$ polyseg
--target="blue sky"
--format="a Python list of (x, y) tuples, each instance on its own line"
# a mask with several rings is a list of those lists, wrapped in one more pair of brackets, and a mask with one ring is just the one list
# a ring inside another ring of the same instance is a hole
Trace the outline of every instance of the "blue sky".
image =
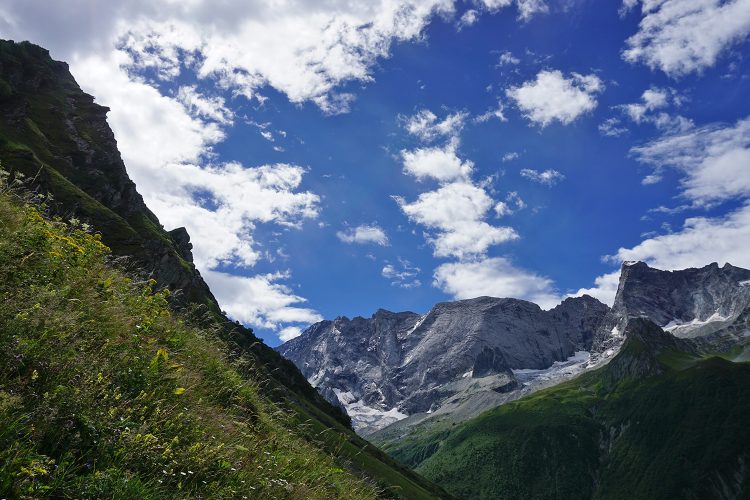
[(214, 9), (206, 2), (152, 4), (135, 0), (116, 5), (81, 0), (49, 9), (41, 1), (10, 1), (0, 4), (0, 31), (4, 38), (29, 39), (50, 49), (53, 57), (66, 60), (82, 87), (111, 108), (110, 119), (129, 171), (146, 200), (168, 229), (184, 224), (192, 236), (196, 263), (229, 314), (251, 326), (271, 346), (322, 318), (371, 314), (378, 308), (426, 312), (435, 302), (484, 294), (525, 298), (549, 308), (567, 295), (586, 292), (611, 302), (622, 261), (640, 259), (667, 270), (716, 262), (750, 267), (750, 207), (750, 71), (747, 63), (750, 1), (658, 0), (616, 2), (519, 0), (345, 2), (227, 2)]

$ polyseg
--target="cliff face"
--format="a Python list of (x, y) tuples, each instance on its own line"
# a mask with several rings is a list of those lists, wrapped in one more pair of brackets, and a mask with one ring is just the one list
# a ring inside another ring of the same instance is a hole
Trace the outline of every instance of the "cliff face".
[(214, 297), (196, 269), (188, 252), (189, 238), (185, 229), (170, 233), (164, 230), (156, 217), (146, 206), (135, 185), (128, 176), (113, 134), (106, 121), (107, 108), (96, 104), (93, 97), (82, 92), (69, 72), (67, 64), (51, 60), (46, 50), (32, 44), (1, 42), (0, 47), (0, 157), (6, 169), (23, 172), (40, 192), (53, 194), (52, 208), (63, 216), (74, 216), (93, 225), (115, 254), (133, 258), (137, 267), (152, 275), (160, 285), (181, 293), (176, 300), (181, 305), (204, 304), (216, 313), (219, 309)]
[(64, 62), (52, 61), (47, 50), (27, 42), (0, 41), (0, 161), (5, 170), (23, 173), (29, 186), (40, 193), (53, 195), (49, 203), (51, 210), (66, 219), (74, 217), (91, 224), (117, 257), (125, 257), (131, 271), (147, 274), (157, 280), (159, 287), (167, 287), (173, 292), (172, 303), (176, 308), (196, 311), (195, 315), (219, 328), (223, 336), (231, 339), (256, 357), (259, 369), (271, 380), (267, 390), (280, 400), (293, 399), (349, 426), (348, 417), (325, 401), (307, 382), (294, 365), (258, 340), (251, 331), (224, 318), (213, 295), (192, 262), (191, 245), (187, 231), (182, 227), (167, 232), (146, 205), (126, 171), (113, 134), (105, 119), (108, 109), (95, 103), (93, 97), (81, 91)]
[(631, 318), (646, 318), (676, 337), (693, 339), (699, 345), (719, 347), (740, 339), (745, 329), (745, 318), (750, 311), (750, 271), (727, 264), (720, 268), (715, 262), (704, 267), (673, 271), (666, 271), (653, 268), (641, 262), (623, 264), (617, 295), (612, 308), (598, 329), (594, 343), (594, 350), (601, 351), (616, 349), (624, 339), (626, 326)]

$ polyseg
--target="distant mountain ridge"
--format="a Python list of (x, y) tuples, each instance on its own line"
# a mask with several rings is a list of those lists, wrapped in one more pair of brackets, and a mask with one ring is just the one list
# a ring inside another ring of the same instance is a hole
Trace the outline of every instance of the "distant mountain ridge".
[(554, 309), (547, 311), (528, 301), (486, 297), (438, 304), (423, 316), (410, 312), (394, 313), (380, 309), (370, 318), (339, 318), (314, 324), (299, 337), (280, 346), (277, 350), (297, 365), (310, 382), (331, 402), (345, 407), (360, 431), (374, 430), (407, 415), (434, 411), (454, 397), (464, 398), (480, 392), (501, 399), (518, 386), (512, 370), (521, 368), (540, 369), (568, 359), (577, 352), (590, 350), (598, 325), (610, 308), (591, 297), (568, 298)]
[(588, 296), (569, 298), (548, 312), (527, 301), (486, 297), (438, 304), (423, 317), (413, 312), (394, 313), (380, 309), (370, 318), (339, 318), (314, 324), (299, 337), (279, 346), (278, 351), (296, 364), (307, 378), (332, 403), (346, 409), (359, 433), (369, 434), (389, 426), (400, 429), (428, 419), (448, 417), (460, 421), (476, 415), (481, 411), (601, 365), (616, 355), (625, 339), (625, 327), (632, 318), (646, 318), (678, 337), (691, 338), (696, 347), (729, 349), (745, 336), (743, 328), (735, 328), (750, 311), (750, 271), (726, 264), (723, 268), (714, 263), (699, 269), (661, 271), (640, 262), (623, 264), (616, 300), (611, 308)]

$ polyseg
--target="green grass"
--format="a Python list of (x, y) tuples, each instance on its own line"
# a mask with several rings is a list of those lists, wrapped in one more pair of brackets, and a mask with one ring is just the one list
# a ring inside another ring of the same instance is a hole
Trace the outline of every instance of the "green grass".
[[(432, 498), (446, 496), (442, 490), (404, 467), (357, 436), (350, 429), (348, 416), (329, 404), (307, 382), (294, 365), (258, 340), (250, 330), (227, 319), (191, 263), (178, 253), (170, 236), (133, 192), (106, 123), (103, 109), (92, 102), (92, 98), (82, 93), (64, 64), (51, 60), (45, 50), (27, 42), (15, 43), (0, 40), (0, 61), (3, 67), (0, 86), (0, 161), (16, 174), (25, 174), (30, 188), (47, 195), (48, 211), (68, 219), (74, 216), (95, 228), (118, 262), (124, 257), (128, 270), (141, 276), (144, 269), (160, 281), (152, 290), (156, 295), (168, 283), (179, 283), (182, 289), (167, 298), (171, 310), (180, 310), (180, 316), (171, 318), (197, 339), (198, 348), (205, 339), (230, 368), (242, 376), (266, 407), (264, 423), (291, 431), (290, 446), (295, 449), (299, 443), (311, 462), (326, 464), (317, 454), (335, 461), (334, 469), (344, 469), (343, 477), (352, 478), (351, 471), (375, 485), (367, 491), (378, 491), (386, 495), (414, 498)], [(330, 492), (299, 493), (295, 488), (293, 496), (316, 496), (357, 495), (361, 489), (337, 486)], [(106, 193), (113, 190), (134, 196), (108, 206)], [(7, 282), (3, 291), (9, 296), (14, 296), (14, 286), (24, 286)], [(45, 315), (66, 314), (65, 310), (51, 312), (54, 303), (45, 306)], [(97, 308), (95, 296), (80, 307)], [(184, 353), (168, 351), (170, 361)], [(74, 300), (57, 304), (70, 307), (79, 303)], [(112, 475), (113, 481), (135, 475)], [(225, 408), (211, 407), (220, 416)], [(335, 475), (327, 484), (340, 484)], [(257, 434), (248, 434), (249, 439), (259, 439)], [(310, 474), (317, 470), (313, 463)], [(7, 238), (16, 238), (6, 231)]]
[[(750, 378), (750, 364), (733, 362), (717, 357), (703, 357), (666, 349), (657, 356), (664, 372), (638, 379), (627, 376), (612, 386), (609, 366), (489, 411), (470, 421), (454, 426), (422, 430), (404, 438), (382, 444), (389, 453), (457, 496), (467, 498), (537, 498), (550, 499), (605, 498), (609, 499), (722, 498), (726, 495), (750, 495)], [(622, 350), (624, 356), (650, 355), (647, 344), (637, 341)]]
[(154, 291), (153, 282), (135, 283), (108, 263), (109, 251), (97, 237), (67, 222), (46, 219), (35, 206), (22, 203), (6, 190), (0, 196), (0, 422), (0, 494), (4, 497), (74, 497), (157, 498), (179, 496), (213, 498), (269, 497), (286, 498), (373, 498), (380, 494), (376, 486), (352, 473), (350, 462), (334, 456), (316, 443), (314, 430), (300, 430), (299, 414), (286, 410), (264, 397), (258, 387), (263, 383), (248, 356), (227, 357), (230, 347), (213, 332), (191, 327), (168, 310), (166, 291)]

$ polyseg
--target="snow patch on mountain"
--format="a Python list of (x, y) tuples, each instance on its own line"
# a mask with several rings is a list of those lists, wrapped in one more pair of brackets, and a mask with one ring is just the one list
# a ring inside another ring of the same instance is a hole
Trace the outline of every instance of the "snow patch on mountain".
[(381, 409), (366, 405), (363, 401), (359, 399), (349, 391), (342, 391), (336, 388), (333, 388), (334, 393), (352, 420), (352, 426), (357, 433), (364, 434), (380, 429), (407, 417), (407, 415), (401, 412), (395, 407), (388, 410)]
[(727, 321), (730, 317), (720, 315), (718, 311), (717, 311), (704, 320), (696, 318), (689, 322), (684, 322), (679, 320), (673, 319), (666, 325), (662, 327), (662, 329), (679, 336), (679, 333), (683, 333), (688, 331), (714, 322)]
[(584, 370), (591, 358), (591, 353), (587, 351), (574, 351), (576, 352), (564, 361), (556, 361), (549, 367), (545, 369), (517, 369), (512, 371), (518, 382), (524, 386), (529, 386), (538, 381), (548, 381), (560, 379), (567, 376), (579, 373)]

